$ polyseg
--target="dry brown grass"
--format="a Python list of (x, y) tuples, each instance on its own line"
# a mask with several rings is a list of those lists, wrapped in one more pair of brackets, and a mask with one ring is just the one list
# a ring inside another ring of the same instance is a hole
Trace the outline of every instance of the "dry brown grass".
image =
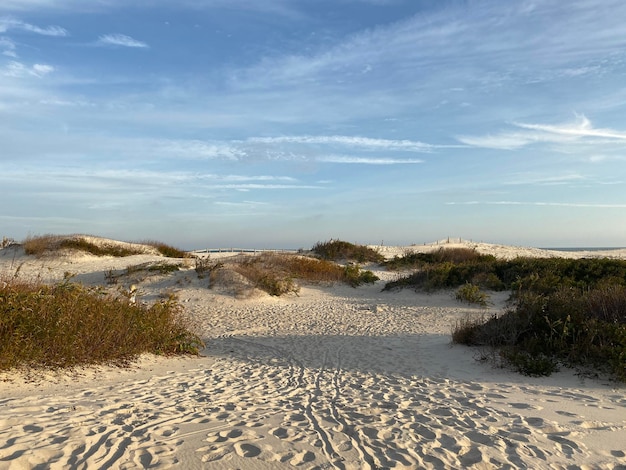
[(194, 333), (179, 304), (172, 298), (147, 306), (131, 303), (128, 297), (107, 295), (101, 289), (89, 288), (67, 281), (53, 286), (13, 279), (0, 280), (0, 369), (19, 367), (72, 367), (77, 365), (103, 363), (126, 364), (140, 354), (147, 352), (158, 354), (196, 354), (203, 345), (199, 337)]
[(298, 280), (313, 283), (335, 283), (340, 282), (349, 284), (356, 287), (361, 284), (374, 282), (379, 279), (369, 271), (363, 271), (356, 265), (342, 266), (330, 261), (317, 259), (293, 254), (273, 253), (264, 253), (259, 255), (239, 257), (235, 260), (228, 261), (227, 265), (250, 281), (256, 287), (273, 295), (281, 295), (291, 293), (297, 294), (300, 288), (296, 281)]

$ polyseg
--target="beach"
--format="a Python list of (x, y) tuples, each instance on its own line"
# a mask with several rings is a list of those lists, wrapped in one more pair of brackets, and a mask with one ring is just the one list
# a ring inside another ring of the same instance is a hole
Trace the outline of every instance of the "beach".
[[(0, 373), (0, 469), (122, 468), (247, 469), (299, 468), (305, 469), (454, 468), (613, 469), (626, 468), (626, 387), (605, 377), (565, 368), (549, 377), (527, 377), (492, 364), (484, 350), (452, 344), (450, 334), (457, 321), (468, 316), (486, 316), (503, 311), (509, 293), (491, 293), (491, 305), (486, 309), (457, 302), (451, 292), (382, 291), (385, 282), (399, 275), (368, 265), (381, 279), (374, 284), (361, 286), (302, 284), (299, 294), (276, 297), (259, 292), (242, 292), (226, 283), (211, 285), (189, 266), (175, 273), (127, 280), (137, 284), (140, 301), (151, 302), (167, 293), (175, 294), (207, 344), (200, 357), (171, 357), (143, 356), (128, 368), (97, 366), (71, 371), (26, 373), (14, 371)], [(73, 281), (93, 285), (104, 284), (105, 273), (157, 259), (153, 253), (120, 258), (76, 255), (37, 258), (9, 249), (0, 251), (0, 273), (11, 275), (19, 267), (19, 276), (53, 282), (71, 273)], [(405, 247), (376, 247), (384, 256), (462, 246), (507, 259), (517, 256), (626, 257), (626, 249), (607, 252), (559, 252), (457, 240)], [(210, 254), (212, 259), (238, 255), (234, 253)]]

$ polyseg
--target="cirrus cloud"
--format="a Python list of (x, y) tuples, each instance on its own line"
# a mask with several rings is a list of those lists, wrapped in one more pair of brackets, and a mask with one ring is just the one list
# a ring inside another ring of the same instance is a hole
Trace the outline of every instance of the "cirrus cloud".
[(129, 36), (122, 34), (107, 34), (99, 37), (97, 44), (103, 46), (117, 46), (133, 48), (148, 48), (149, 46), (144, 42), (135, 39)]

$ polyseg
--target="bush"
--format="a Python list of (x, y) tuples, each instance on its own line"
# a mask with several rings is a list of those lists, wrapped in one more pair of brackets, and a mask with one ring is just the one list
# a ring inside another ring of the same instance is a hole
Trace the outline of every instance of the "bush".
[(331, 240), (326, 242), (319, 242), (313, 246), (312, 251), (323, 259), (332, 261), (347, 260), (355, 261), (360, 263), (371, 262), (382, 263), (385, 257), (376, 251), (366, 246), (353, 244), (348, 242), (337, 240)]
[[(620, 260), (598, 259), (520, 258), (508, 261), (497, 260), (491, 256), (480, 255), (472, 259), (462, 259), (470, 256), (456, 254), (448, 256), (444, 253), (449, 250), (442, 249), (434, 253), (432, 258), (420, 257), (420, 266), (415, 272), (387, 284), (385, 290), (409, 287), (416, 289), (430, 290), (459, 287), (466, 283), (473, 283), (492, 290), (512, 290), (515, 295), (525, 292), (534, 292), (544, 294), (553, 293), (563, 286), (582, 289), (592, 289), (600, 286), (611, 285), (626, 286), (626, 261)], [(402, 265), (402, 261), (396, 260), (394, 266)], [(435, 254), (441, 261), (435, 261)]]
[(148, 306), (130, 303), (128, 298), (113, 297), (100, 290), (66, 282), (52, 286), (35, 283), (20, 282), (13, 279), (0, 284), (0, 369), (8, 369), (21, 366), (53, 368), (102, 363), (126, 364), (142, 353), (169, 354), (197, 354), (203, 344), (199, 337), (191, 331), (188, 320), (183, 316), (181, 308), (173, 298)]
[(529, 376), (549, 376), (554, 372), (558, 371), (558, 367), (557, 363), (554, 359), (543, 354), (534, 355), (522, 350), (515, 348), (502, 350), (501, 355), (506, 362), (511, 365), (514, 369), (523, 374)]
[(482, 345), (501, 349), (502, 358), (524, 373), (537, 374), (554, 370), (558, 361), (571, 365), (589, 366), (608, 371), (619, 380), (626, 381), (626, 312), (623, 301), (626, 296), (626, 288), (619, 286), (589, 290), (562, 288), (549, 295), (526, 292), (519, 296), (514, 307), (499, 317), (494, 316), (481, 324), (460, 324), (453, 333), (453, 341), (470, 345)]
[(379, 279), (373, 272), (369, 271), (361, 271), (361, 268), (357, 265), (349, 264), (344, 267), (344, 271), (345, 281), (352, 286), (356, 287), (365, 283), (374, 283)]
[(489, 296), (485, 293), (480, 290), (480, 287), (470, 283), (467, 283), (463, 286), (456, 292), (455, 297), (457, 300), (466, 302), (472, 304), (477, 304), (483, 307), (487, 307), (488, 303)]

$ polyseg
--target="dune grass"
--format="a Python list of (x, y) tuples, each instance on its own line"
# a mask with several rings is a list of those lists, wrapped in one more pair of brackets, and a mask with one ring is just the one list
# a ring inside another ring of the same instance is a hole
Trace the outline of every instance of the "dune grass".
[(298, 255), (275, 253), (264, 253), (256, 256), (248, 256), (241, 259), (234, 265), (234, 269), (250, 281), (258, 288), (276, 296), (291, 293), (297, 294), (300, 288), (296, 282), (298, 280), (316, 283), (328, 283), (341, 282), (356, 287), (362, 284), (375, 282), (378, 278), (370, 271), (364, 271), (357, 265), (351, 265), (343, 266), (327, 260), (322, 260)]
[(502, 360), (524, 374), (533, 375), (549, 375), (562, 364), (608, 372), (619, 380), (626, 381), (626, 261), (607, 259), (521, 258), (506, 261), (467, 252), (447, 253), (445, 249), (427, 256), (407, 253), (406, 259), (398, 258), (387, 266), (402, 269), (409, 265), (416, 269), (411, 273), (385, 285), (386, 290), (409, 288), (429, 291), (462, 287), (456, 293), (458, 299), (480, 303), (487, 300), (481, 289), (510, 290), (512, 305), (504, 314), (485, 319), (466, 319), (458, 323), (452, 334), (453, 341), (461, 344), (486, 346), (494, 349)]
[(188, 257), (188, 253), (165, 243), (151, 240), (143, 241), (139, 243), (94, 243), (88, 240), (88, 236), (74, 235), (57, 235), (48, 234), (44, 235), (27, 237), (22, 243), (25, 253), (29, 255), (39, 256), (65, 249), (70, 249), (84, 252), (97, 256), (102, 256), (123, 257), (141, 254), (145, 254), (147, 250), (143, 247), (151, 247), (157, 250), (162, 256), (173, 258), (184, 258)]
[(131, 303), (128, 298), (108, 295), (101, 290), (67, 282), (51, 286), (39, 283), (9, 279), (0, 282), (0, 371), (17, 367), (38, 368), (63, 368), (83, 365), (107, 363), (125, 365), (143, 353), (164, 354), (197, 354), (203, 345), (201, 339), (196, 335), (175, 299), (170, 299), (147, 306)]
[(178, 248), (168, 244), (159, 241), (151, 240), (146, 240), (139, 243), (153, 247), (161, 254), (166, 257), (173, 258), (189, 258), (190, 254)]
[(377, 251), (366, 246), (354, 244), (349, 242), (338, 240), (331, 240), (329, 241), (316, 243), (312, 248), (312, 252), (325, 260), (330, 260), (335, 261), (346, 260), (355, 261), (359, 263), (371, 262), (380, 263), (384, 262), (384, 256), (377, 252)]

